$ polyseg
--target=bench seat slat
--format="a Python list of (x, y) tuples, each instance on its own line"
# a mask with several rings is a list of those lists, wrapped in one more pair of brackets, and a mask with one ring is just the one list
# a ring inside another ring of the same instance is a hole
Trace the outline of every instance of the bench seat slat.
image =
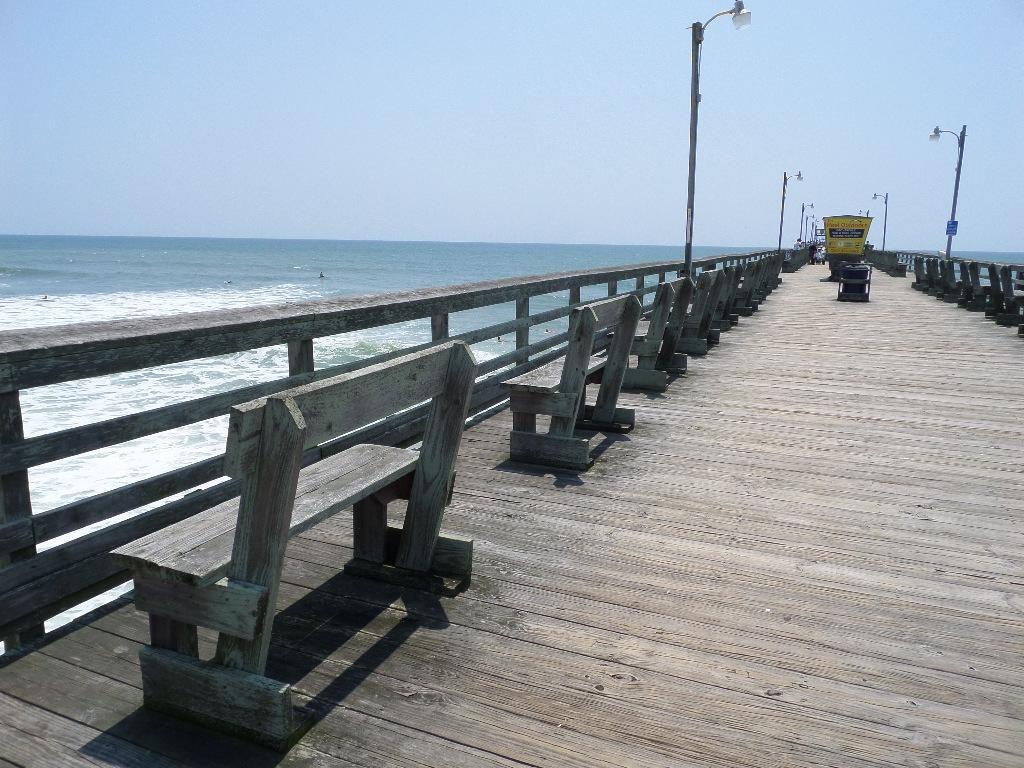
[[(564, 358), (559, 358), (538, 368), (510, 379), (505, 382), (508, 386), (522, 391), (547, 393), (556, 391), (561, 380)], [(588, 375), (602, 369), (607, 364), (607, 359), (603, 356), (591, 356), (587, 369)]]
[[(239, 500), (235, 498), (117, 549), (112, 553), (124, 564), (169, 578), (200, 586), (214, 583), (223, 576), (230, 562)], [(419, 454), (411, 450), (365, 444), (356, 446), (303, 469), (300, 475), (289, 531), (289, 538), (415, 470)]]

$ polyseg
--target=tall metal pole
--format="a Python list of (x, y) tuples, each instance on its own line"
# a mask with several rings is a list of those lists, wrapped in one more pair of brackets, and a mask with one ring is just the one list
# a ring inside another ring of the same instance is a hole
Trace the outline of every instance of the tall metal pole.
[(786, 193), (786, 189), (788, 181), (788, 176), (786, 172), (784, 172), (783, 176), (782, 197), (780, 215), (779, 233), (778, 242), (778, 254), (782, 251), (781, 245), (782, 239), (783, 223)]
[(889, 193), (887, 192), (884, 198), (885, 208), (885, 212), (883, 226), (883, 246), (882, 250), (885, 251), (886, 249), (885, 245), (886, 243), (887, 221), (888, 203), (888, 199)]
[[(963, 125), (962, 130), (959, 135), (958, 140), (959, 147), (958, 154), (958, 160), (956, 168), (955, 184), (950, 217), (950, 221), (956, 220), (956, 210), (961, 172), (966, 133), (966, 125)], [(947, 242), (946, 257), (947, 259), (951, 257), (952, 234), (947, 234)]]
[(693, 219), (695, 176), (696, 148), (698, 116), (698, 108), (700, 99), (699, 86), (699, 75), (700, 47), (703, 40), (703, 25), (696, 21), (691, 28), (692, 32), (691, 92), (690, 105), (689, 156), (688, 172), (685, 245), (684, 257), (686, 274), (693, 278), (692, 259)]
[(805, 203), (802, 203), (801, 208), (801, 214), (800, 234), (799, 236), (801, 242), (804, 238), (804, 227)]

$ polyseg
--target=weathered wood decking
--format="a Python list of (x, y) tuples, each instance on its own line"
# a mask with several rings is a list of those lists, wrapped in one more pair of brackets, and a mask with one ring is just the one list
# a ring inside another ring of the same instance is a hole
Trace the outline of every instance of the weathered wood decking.
[(511, 416), (505, 410), (467, 430), (460, 454), (455, 497), (444, 527), (476, 539), (473, 585), (459, 596), (439, 598), (338, 574), (350, 556), (351, 516), (340, 515), (295, 539), (289, 546), (268, 674), (295, 683), (323, 719), (284, 757), (141, 709), (138, 648), (148, 638), (145, 617), (125, 602), (0, 668), (0, 765), (229, 766), (787, 766), (1024, 766), (1024, 343), (1014, 332), (910, 290), (909, 281), (877, 274), (869, 304), (839, 304), (821, 266), (790, 275), (764, 306), (660, 395), (623, 395), (622, 405), (637, 408), (637, 430), (605, 439), (602, 459), (585, 474), (528, 471), (506, 463)]

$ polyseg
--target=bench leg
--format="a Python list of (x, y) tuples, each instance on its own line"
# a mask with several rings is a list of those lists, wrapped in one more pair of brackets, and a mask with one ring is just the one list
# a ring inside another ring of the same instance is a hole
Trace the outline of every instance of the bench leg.
[(668, 376), (664, 371), (653, 369), (628, 368), (625, 373), (622, 385), (624, 389), (638, 389), (646, 391), (662, 392), (666, 391)]
[(286, 752), (308, 729), (313, 720), (296, 708), (292, 698), (291, 686), (262, 676), (204, 661), (160, 648), (144, 647), (140, 652), (145, 707), (237, 735), (263, 744), (278, 751)]
[(410, 570), (429, 573), (442, 523), (443, 515), (452, 488), (453, 474), (477, 368), (474, 358), (466, 346), (453, 348), (448, 364), (444, 394), (435, 396), (432, 400), (416, 469), (413, 478), (399, 547), (395, 559), (396, 566)]
[(512, 460), (525, 463), (545, 465), (576, 470), (585, 470), (594, 462), (590, 457), (590, 438), (552, 434), (541, 434), (513, 431), (510, 435), (510, 452)]
[(151, 643), (153, 647), (169, 650), (193, 657), (198, 657), (198, 638), (196, 625), (183, 622), (150, 613), (149, 620)]
[(660, 357), (655, 367), (669, 374), (674, 374), (681, 375), (687, 372), (688, 359), (686, 355), (678, 352), (671, 352), (663, 362)]
[(375, 496), (371, 496), (353, 504), (353, 554), (355, 558), (374, 563), (383, 563), (385, 558), (385, 550), (387, 530), (387, 504), (382, 502)]
[(676, 352), (697, 355), (706, 355), (708, 351), (708, 344), (707, 339), (695, 337), (684, 337), (679, 340)]
[(513, 429), (517, 431), (526, 432), (536, 432), (536, 414), (525, 412), (513, 412)]
[(635, 425), (635, 409), (614, 407), (606, 417), (603, 412), (600, 419), (596, 418), (597, 406), (585, 405), (583, 412), (583, 416), (577, 423), (577, 428), (597, 431), (623, 433), (631, 431)]
[(344, 572), (348, 574), (427, 591), (446, 592), (445, 578), (457, 579), (468, 584), (472, 572), (473, 550), (473, 539), (440, 532), (435, 543), (431, 562), (428, 569), (422, 572), (399, 567), (395, 565), (404, 529), (389, 524), (385, 530), (385, 541), (383, 562), (375, 562), (355, 557), (344, 566)]

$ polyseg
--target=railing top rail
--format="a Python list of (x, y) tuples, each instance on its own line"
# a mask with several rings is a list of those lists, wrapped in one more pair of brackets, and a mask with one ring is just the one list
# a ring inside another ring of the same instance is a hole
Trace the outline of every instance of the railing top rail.
[[(387, 293), (321, 299), (155, 317), (0, 331), (0, 392), (230, 353), (264, 346), (336, 334), (469, 309), (600, 282), (635, 278), (654, 273), (683, 269), (682, 261), (668, 261), (606, 267)], [(759, 255), (767, 251), (722, 254), (693, 261), (697, 267)]]
[(955, 263), (964, 262), (974, 262), (982, 265), (986, 265), (991, 263), (1000, 267), (1007, 266), (1012, 270), (1024, 272), (1024, 264), (1013, 262), (1008, 262), (996, 261), (989, 259), (981, 259), (974, 257), (955, 256), (948, 257), (932, 252), (912, 251), (896, 249), (889, 249), (884, 253), (892, 253), (898, 256), (911, 256), (917, 258), (948, 260)]

